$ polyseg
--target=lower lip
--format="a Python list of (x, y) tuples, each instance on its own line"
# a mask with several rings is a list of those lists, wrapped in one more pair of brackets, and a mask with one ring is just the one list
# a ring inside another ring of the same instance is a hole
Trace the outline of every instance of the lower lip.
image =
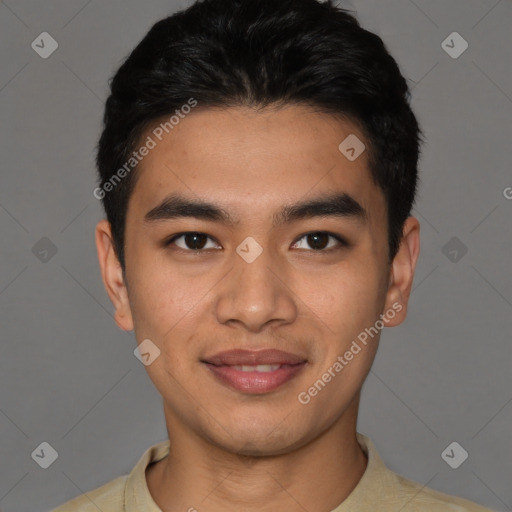
[(265, 393), (272, 391), (276, 389), (292, 379), (303, 369), (306, 363), (290, 365), (284, 365), (276, 370), (269, 372), (245, 371), (237, 370), (229, 366), (218, 366), (208, 363), (204, 363), (211, 372), (223, 383), (239, 391), (252, 394)]

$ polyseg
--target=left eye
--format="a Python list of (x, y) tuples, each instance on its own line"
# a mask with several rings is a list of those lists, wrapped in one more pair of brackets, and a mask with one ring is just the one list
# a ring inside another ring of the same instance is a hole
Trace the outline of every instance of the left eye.
[[(324, 232), (314, 232), (303, 235), (298, 241), (305, 239), (310, 246), (316, 251), (327, 251), (336, 247), (336, 243), (332, 246), (328, 247), (328, 240), (329, 238), (333, 239), (337, 242), (339, 246), (347, 246), (346, 242), (340, 237), (336, 235), (330, 233)], [(292, 247), (299, 248), (303, 247), (296, 247), (298, 243), (297, 241)]]

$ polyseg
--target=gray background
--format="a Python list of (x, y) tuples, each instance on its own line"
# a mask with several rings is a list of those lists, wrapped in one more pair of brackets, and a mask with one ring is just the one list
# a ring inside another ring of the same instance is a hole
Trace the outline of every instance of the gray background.
[[(133, 333), (120, 332), (113, 320), (113, 310), (101, 281), (94, 242), (94, 225), (103, 217), (99, 202), (91, 194), (95, 186), (94, 155), (109, 77), (154, 22), (191, 2), (106, 0), (9, 0), (0, 2), (0, 60), (1, 166), (0, 217), (1, 239), (0, 296), (2, 337), (0, 360), (0, 509), (5, 512), (48, 510), (129, 471), (149, 446), (167, 437), (160, 398), (133, 352), (136, 343)], [(422, 248), (406, 323), (384, 332), (375, 364), (364, 387), (358, 430), (371, 437), (389, 468), (436, 489), (471, 499), (500, 511), (512, 510), (512, 421), (511, 351), (512, 275), (511, 271), (512, 201), (504, 196), (512, 181), (510, 148), (512, 139), (512, 3), (508, 0), (363, 0), (341, 4), (355, 10), (363, 26), (381, 35), (413, 89), (413, 107), (427, 136), (420, 168), (422, 185), (414, 213), (421, 222)], [(469, 458), (456, 470), (447, 465), (440, 454), (454, 440), (469, 452)], [(60, 46), (48, 59), (41, 58), (30, 46), (41, 32), (48, 31)], [(59, 457), (48, 469), (42, 469), (30, 455), (44, 440), (54, 447)], [(440, 45), (455, 30), (470, 44), (467, 50), (455, 60)]]

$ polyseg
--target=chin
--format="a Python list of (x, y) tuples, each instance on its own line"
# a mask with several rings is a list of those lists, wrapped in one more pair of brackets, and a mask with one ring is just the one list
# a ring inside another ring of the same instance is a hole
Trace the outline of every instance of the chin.
[[(315, 436), (313, 432), (290, 430), (290, 425), (286, 423), (292, 416), (291, 414), (287, 421), (283, 421), (282, 417), (273, 421), (262, 421), (260, 417), (258, 421), (251, 422), (251, 418), (246, 418), (245, 422), (238, 422), (234, 425), (223, 425), (214, 432), (210, 432), (207, 436), (211, 442), (226, 451), (248, 456), (270, 456), (288, 453), (307, 444)], [(302, 431), (306, 427), (303, 422), (298, 422), (293, 426), (297, 429), (299, 425)]]

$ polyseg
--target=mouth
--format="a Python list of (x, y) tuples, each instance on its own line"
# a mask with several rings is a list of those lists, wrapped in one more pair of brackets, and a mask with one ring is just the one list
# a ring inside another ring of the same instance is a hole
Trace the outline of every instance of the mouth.
[(238, 371), (249, 372), (258, 372), (265, 373), (272, 372), (280, 368), (283, 365), (277, 364), (271, 365), (233, 365), (230, 367)]
[(273, 349), (257, 351), (249, 351), (240, 349), (220, 353), (201, 361), (211, 373), (218, 382), (231, 388), (249, 394), (259, 394), (268, 393), (275, 390), (291, 380), (306, 367), (307, 360), (301, 356)]

